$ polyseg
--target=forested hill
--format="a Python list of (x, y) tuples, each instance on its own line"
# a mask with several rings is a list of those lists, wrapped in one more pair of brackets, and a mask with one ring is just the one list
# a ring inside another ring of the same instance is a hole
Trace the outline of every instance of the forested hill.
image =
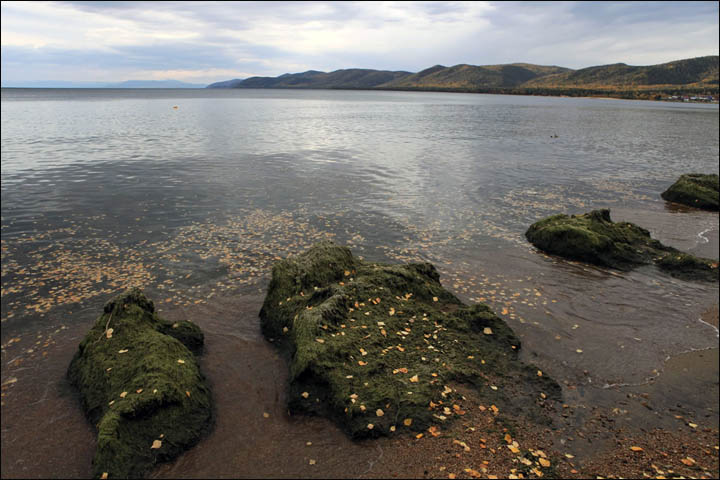
[(718, 56), (707, 56), (648, 66), (632, 66), (621, 63), (609, 65), (591, 67), (578, 70), (571, 70), (530, 80), (524, 85), (530, 87), (536, 86), (549, 87), (596, 87), (600, 88), (613, 87), (636, 87), (666, 85), (718, 85)]
[(207, 88), (285, 88), (418, 90), (561, 95), (605, 95), (632, 98), (647, 98), (665, 94), (689, 93), (718, 94), (718, 56), (706, 56), (647, 66), (633, 66), (622, 63), (584, 68), (577, 70), (556, 66), (543, 66), (524, 63), (478, 66), (463, 64), (448, 67), (437, 65), (417, 73), (366, 69), (347, 69), (330, 72), (310, 71), (273, 77), (254, 77), (211, 84)]

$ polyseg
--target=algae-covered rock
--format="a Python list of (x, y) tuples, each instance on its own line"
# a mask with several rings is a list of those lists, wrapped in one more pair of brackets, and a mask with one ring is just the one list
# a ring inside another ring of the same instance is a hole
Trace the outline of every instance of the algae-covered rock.
[(628, 222), (613, 222), (610, 218), (610, 210), (604, 209), (580, 215), (555, 215), (532, 224), (525, 234), (527, 239), (538, 248), (546, 252), (571, 259), (622, 270), (629, 270), (639, 265), (656, 263), (659, 268), (676, 277), (693, 280), (718, 281), (718, 262), (683, 253), (652, 238), (647, 230)]
[(289, 355), (290, 373), (288, 404), (291, 412), (315, 413), (331, 417), (353, 437), (375, 436), (408, 429), (420, 431), (462, 415), (457, 394), (450, 386), (456, 381), (475, 385), (481, 399), (510, 415), (525, 413), (539, 420), (543, 393), (547, 399), (559, 399), (560, 388), (552, 379), (537, 374), (537, 368), (522, 364), (517, 358), (520, 342), (509, 327), (484, 304), (466, 306), (440, 285), (438, 271), (429, 263), (390, 265), (366, 262), (354, 257), (349, 249), (324, 241), (300, 255), (275, 263), (267, 295), (260, 314), (263, 333)]
[(707, 210), (719, 211), (720, 182), (718, 174), (684, 174), (671, 186), (667, 190), (661, 194), (662, 199), (669, 201)]
[(103, 313), (83, 340), (68, 369), (69, 381), (78, 388), (85, 413), (98, 430), (97, 448), (93, 463), (94, 476), (99, 477), (107, 472), (109, 478), (141, 477), (156, 463), (169, 460), (197, 442), (212, 420), (211, 396), (193, 351), (201, 351), (204, 336), (197, 326), (189, 322), (167, 323), (155, 313), (152, 301), (148, 300), (139, 289), (133, 289), (106, 303)]

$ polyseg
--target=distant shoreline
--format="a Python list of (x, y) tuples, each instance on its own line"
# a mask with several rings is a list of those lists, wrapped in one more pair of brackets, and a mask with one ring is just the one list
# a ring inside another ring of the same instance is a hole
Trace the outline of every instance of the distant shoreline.
[(410, 88), (338, 88), (288, 87), (229, 88), (167, 87), (0, 87), (3, 90), (87, 90), (100, 91), (104, 90), (125, 91), (139, 90), (143, 91), (154, 90), (178, 90), (187, 91), (224, 90), (311, 90), (319, 91), (324, 90), (336, 91), (403, 92), (448, 93), (480, 94), (493, 95), (526, 96), (564, 98), (584, 98), (614, 100), (636, 100), (678, 103), (709, 104), (719, 104), (719, 100), (690, 100), (663, 98), (651, 98), (647, 96), (632, 97), (628, 94), (635, 92), (625, 92), (616, 96), (608, 95), (606, 91), (601, 95), (586, 95), (580, 94), (576, 95), (565, 93), (551, 94), (547, 93), (523, 92), (482, 91), (458, 89), (432, 89)]

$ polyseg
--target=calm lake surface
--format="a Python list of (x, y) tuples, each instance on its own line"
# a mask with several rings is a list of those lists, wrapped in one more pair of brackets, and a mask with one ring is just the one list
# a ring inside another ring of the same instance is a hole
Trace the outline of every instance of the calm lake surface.
[[(528, 225), (548, 215), (610, 208), (613, 220), (637, 222), (662, 242), (704, 257), (718, 259), (718, 214), (668, 205), (658, 196), (684, 172), (718, 173), (718, 106), (617, 100), (409, 92), (234, 90), (84, 90), (2, 89), (2, 314), (3, 451), (7, 452), (13, 434), (11, 414), (22, 415), (21, 402), (41, 401), (53, 392), (79, 340), (99, 314), (102, 303), (131, 285), (142, 286), (161, 311), (189, 314), (216, 301), (230, 302), (229, 320), (191, 318), (213, 334), (234, 336), (260, 346), (256, 301), (232, 303), (232, 297), (261, 298), (273, 262), (326, 237), (350, 246), (355, 254), (377, 261), (431, 261), (439, 270), (443, 284), (466, 302), (487, 302), (522, 337), (524, 356), (560, 381), (587, 389), (645, 382), (660, 373), (668, 356), (718, 346), (717, 328), (698, 319), (717, 302), (718, 285), (676, 280), (648, 266), (626, 274), (564, 261), (538, 253), (523, 237)], [(3, 460), (3, 473), (18, 467)], [(51, 376), (43, 365), (58, 363)]]

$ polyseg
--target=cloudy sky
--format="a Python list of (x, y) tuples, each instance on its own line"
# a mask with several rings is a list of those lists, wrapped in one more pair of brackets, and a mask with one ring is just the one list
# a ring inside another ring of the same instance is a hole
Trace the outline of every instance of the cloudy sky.
[(1, 2), (1, 75), (3, 85), (46, 80), (71, 81), (177, 80), (204, 83), (258, 75), (269, 76), (312, 69), (326, 71), (352, 67), (415, 71), (437, 64), (449, 66), (462, 63), (478, 65), (521, 62), (577, 68), (619, 62), (635, 65), (646, 65), (699, 56), (718, 55), (718, 2), (287, 2)]

